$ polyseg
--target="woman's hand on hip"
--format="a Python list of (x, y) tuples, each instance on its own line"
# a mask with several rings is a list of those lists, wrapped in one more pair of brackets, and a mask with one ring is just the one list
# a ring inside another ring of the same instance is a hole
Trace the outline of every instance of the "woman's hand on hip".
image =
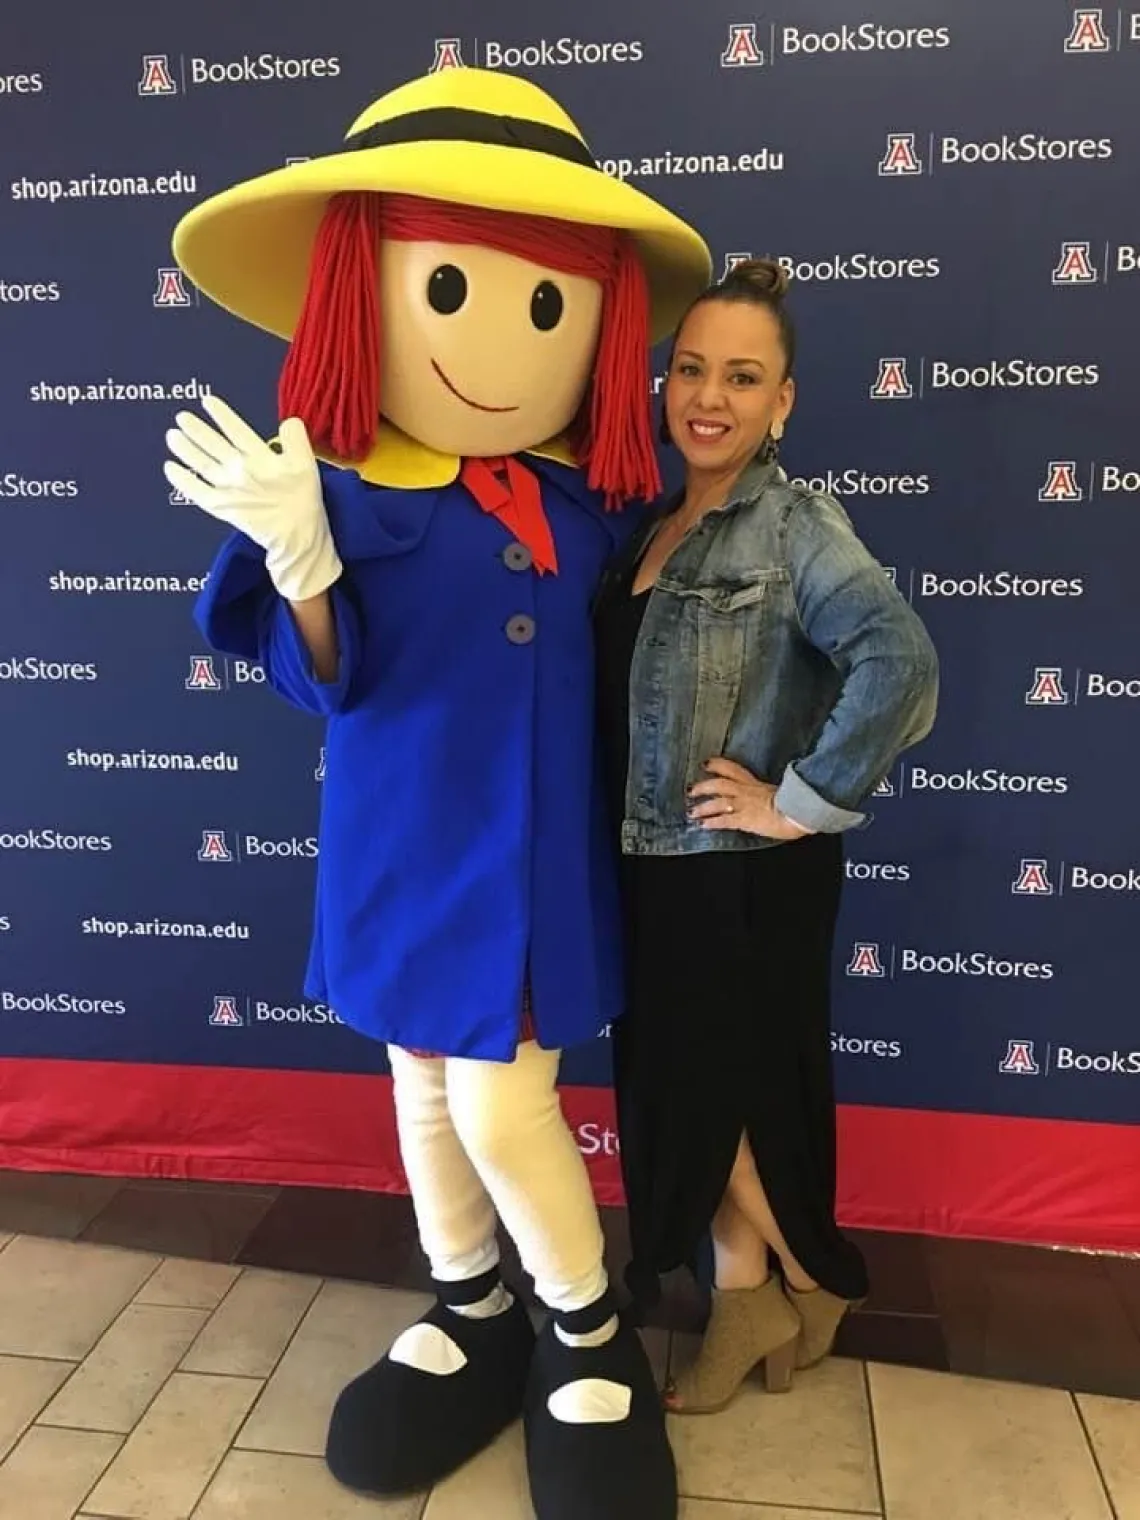
[(755, 777), (745, 768), (721, 756), (706, 762), (705, 769), (711, 773), (710, 778), (697, 783), (689, 790), (689, 817), (707, 830), (735, 830), (781, 840), (801, 839), (812, 833), (778, 811), (775, 805), (776, 787)]

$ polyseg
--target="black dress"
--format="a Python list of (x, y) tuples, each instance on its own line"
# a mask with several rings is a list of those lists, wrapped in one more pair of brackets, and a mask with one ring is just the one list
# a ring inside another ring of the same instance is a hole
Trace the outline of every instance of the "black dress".
[[(615, 1075), (622, 1159), (633, 1255), (626, 1282), (645, 1307), (658, 1297), (658, 1275), (685, 1264), (695, 1269), (745, 1131), (775, 1217), (793, 1255), (820, 1285), (849, 1300), (866, 1296), (867, 1280), (862, 1256), (835, 1226), (835, 1115), (830, 1052), (830, 995), (832, 948), (842, 880), (842, 844), (838, 835), (819, 835), (754, 851), (622, 858), (628, 973), (627, 1011), (614, 1030)], [(649, 593), (631, 594), (636, 565), (611, 579), (596, 609), (600, 718), (615, 827), (623, 816), (629, 740), (629, 677), (633, 653)]]

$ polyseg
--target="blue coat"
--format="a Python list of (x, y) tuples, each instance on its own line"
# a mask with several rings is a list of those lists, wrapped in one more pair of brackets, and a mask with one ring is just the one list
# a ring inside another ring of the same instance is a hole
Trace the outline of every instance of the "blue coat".
[(529, 454), (556, 542), (560, 572), (539, 577), (500, 522), (482, 511), (457, 480), (423, 490), (370, 485), (356, 471), (321, 465), (326, 508), (345, 574), (332, 591), (342, 659), (335, 683), (318, 684), (289, 610), (267, 579), (263, 552), (241, 533), (229, 537), (218, 554), (195, 614), (213, 648), (262, 662), (269, 683), (292, 704), (328, 719), (315, 920), (305, 992), (332, 1005), (347, 1023), (374, 1039), (442, 1054), (505, 1061), (515, 1056), (528, 961), (536, 1034), (544, 1048), (563, 1048), (594, 1037), (621, 1012), (621, 962), (614, 848), (604, 800), (595, 730), (592, 598), (605, 563), (631, 524), (606, 512), (578, 469)]

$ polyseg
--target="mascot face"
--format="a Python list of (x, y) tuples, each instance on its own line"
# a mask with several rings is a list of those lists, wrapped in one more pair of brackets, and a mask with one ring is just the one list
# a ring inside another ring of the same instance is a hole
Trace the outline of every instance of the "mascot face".
[(577, 415), (589, 382), (601, 325), (603, 291), (599, 281), (564, 273), (479, 244), (390, 240), (382, 244), (380, 267), (382, 408), (386, 417), (407, 435), (442, 453), (480, 457), (507, 455), (545, 443), (563, 432)]

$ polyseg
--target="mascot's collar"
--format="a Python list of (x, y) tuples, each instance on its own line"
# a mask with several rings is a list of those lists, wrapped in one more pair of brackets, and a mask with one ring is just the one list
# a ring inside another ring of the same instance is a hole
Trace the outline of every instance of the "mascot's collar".
[[(455, 455), (440, 453), (413, 439), (387, 422), (382, 421), (369, 454), (363, 460), (348, 462), (323, 454), (328, 463), (357, 472), (364, 481), (377, 486), (394, 489), (437, 489), (452, 483), (458, 478), (462, 460)], [(577, 460), (565, 440), (559, 438), (522, 452), (541, 459), (572, 467), (577, 466)]]

